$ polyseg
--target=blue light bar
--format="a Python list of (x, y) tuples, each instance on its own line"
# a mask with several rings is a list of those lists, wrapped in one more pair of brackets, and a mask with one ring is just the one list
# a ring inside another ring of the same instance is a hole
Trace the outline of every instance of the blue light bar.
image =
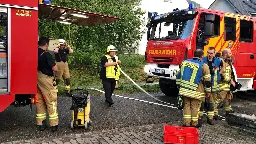
[(194, 7), (193, 3), (190, 3), (189, 6), (189, 10), (193, 9)]
[(155, 17), (154, 16), (154, 20), (158, 20), (159, 19), (164, 18), (165, 15), (163, 14), (161, 14), (159, 15)]
[(151, 18), (155, 18), (157, 15), (156, 11), (155, 13), (154, 11), (151, 16)]
[(51, 0), (43, 0), (43, 3), (46, 4), (51, 4)]

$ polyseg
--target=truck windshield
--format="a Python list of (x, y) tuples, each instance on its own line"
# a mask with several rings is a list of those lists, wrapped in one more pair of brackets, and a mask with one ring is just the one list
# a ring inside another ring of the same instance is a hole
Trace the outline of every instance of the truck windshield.
[(150, 41), (151, 40), (169, 40), (167, 39), (174, 40), (188, 38), (192, 32), (194, 26), (195, 16), (191, 17), (178, 16), (174, 16), (170, 19), (165, 18), (160, 20), (151, 22), (153, 24), (149, 27), (148, 32)]

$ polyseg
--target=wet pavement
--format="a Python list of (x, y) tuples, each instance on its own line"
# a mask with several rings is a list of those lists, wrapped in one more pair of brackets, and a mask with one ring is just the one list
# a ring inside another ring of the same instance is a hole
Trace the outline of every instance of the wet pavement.
[[(58, 103), (60, 122), (59, 132), (53, 133), (48, 129), (43, 132), (37, 131), (35, 124), (35, 108), (31, 112), (29, 107), (23, 107), (19, 108), (11, 107), (4, 112), (0, 114), (0, 143), (3, 142), (30, 143), (66, 143), (112, 143), (105, 140), (110, 138), (110, 141), (114, 141), (117, 143), (143, 143), (143, 141), (146, 143), (162, 143), (163, 129), (164, 124), (180, 125), (182, 120), (182, 111), (157, 105), (148, 104), (143, 102), (114, 97), (115, 104), (110, 109), (104, 102), (104, 95), (96, 95), (91, 97), (91, 118), (93, 124), (90, 130), (77, 129), (75, 130), (70, 129), (71, 116), (71, 112), (69, 109), (71, 105), (71, 99), (67, 97), (60, 97)], [(209, 144), (232, 143), (246, 144), (255, 143), (256, 139), (253, 135), (231, 127), (224, 121), (219, 121), (213, 126), (206, 124), (201, 128), (199, 129), (200, 137), (199, 135), (200, 142)], [(256, 114), (255, 110), (256, 106), (255, 102), (238, 99), (234, 99), (232, 104), (235, 111), (242, 112), (246, 112), (249, 114)], [(153, 102), (157, 102), (154, 99), (142, 93), (135, 94), (125, 95), (126, 96), (136, 98)], [(155, 93), (154, 96), (164, 101), (172, 103), (175, 103), (175, 98), (163, 96), (163, 93)]]

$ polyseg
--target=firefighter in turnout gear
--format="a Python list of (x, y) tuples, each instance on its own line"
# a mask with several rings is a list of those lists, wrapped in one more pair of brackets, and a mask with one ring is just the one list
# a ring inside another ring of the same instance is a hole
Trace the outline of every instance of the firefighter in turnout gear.
[(115, 55), (117, 50), (116, 49), (113, 45), (111, 45), (107, 47), (107, 54), (101, 58), (101, 68), (100, 77), (102, 80), (103, 87), (105, 92), (105, 102), (109, 104), (109, 106), (113, 105), (114, 103), (112, 99), (112, 95), (115, 88), (116, 82), (118, 80), (119, 80), (120, 73), (120, 69), (119, 65), (121, 64), (121, 61), (117, 59), (116, 55)]
[(211, 89), (211, 77), (208, 65), (203, 63), (202, 59), (203, 57), (203, 52), (201, 49), (197, 49), (194, 53), (194, 58), (189, 60), (184, 60), (181, 65), (179, 73), (177, 75), (177, 79), (176, 83), (179, 89), (179, 95), (183, 96), (184, 102), (183, 116), (184, 120), (184, 126), (187, 126), (200, 127), (198, 124), (198, 116), (200, 107), (202, 102), (205, 98), (206, 97), (208, 97)]
[(55, 57), (57, 64), (59, 70), (58, 71), (56, 75), (57, 79), (56, 82), (58, 86), (59, 83), (62, 77), (65, 82), (66, 88), (66, 95), (69, 95), (70, 91), (70, 76), (68, 64), (68, 54), (74, 53), (73, 52), (73, 51), (69, 45), (67, 44), (65, 40), (61, 39), (59, 39), (59, 47), (55, 48), (54, 51)]
[(56, 86), (54, 80), (54, 72), (57, 72), (58, 70), (57, 66), (51, 54), (47, 51), (48, 49), (49, 43), (49, 39), (45, 37), (41, 37), (38, 43), (39, 47), (38, 52), (38, 81), (37, 85), (38, 89), (38, 96), (36, 102), (36, 122), (40, 130), (42, 131), (46, 129), (46, 111), (49, 115), (49, 120), (51, 128), (52, 126), (52, 131), (56, 131), (58, 128), (58, 121), (57, 100), (57, 90), (55, 86)]
[[(215, 100), (217, 99), (217, 95), (219, 90), (219, 83), (221, 78), (220, 75), (220, 69), (223, 68), (223, 62), (220, 58), (216, 57), (215, 56), (215, 48), (213, 47), (209, 47), (207, 52), (208, 54), (208, 56), (203, 58), (203, 62), (209, 66), (209, 68), (211, 76), (211, 92), (209, 96), (209, 97), (206, 98), (204, 102), (202, 102), (202, 103), (199, 114), (199, 125), (202, 125), (202, 122), (203, 114), (206, 110), (207, 114), (207, 123), (211, 125), (214, 125), (213, 120), (215, 112), (215, 111), (217, 108), (217, 106), (215, 104)], [(215, 117), (217, 117), (216, 115)]]
[(232, 92), (230, 90), (230, 85), (236, 86), (236, 84), (233, 79), (234, 79), (232, 75), (232, 58), (231, 60), (232, 55), (231, 50), (227, 48), (222, 51), (222, 57), (224, 61), (224, 69), (222, 74), (221, 75), (220, 90), (219, 97), (220, 101), (223, 101), (223, 105), (224, 109), (225, 110), (227, 115), (230, 113), (234, 112), (233, 111), (231, 107), (231, 100), (233, 97)]

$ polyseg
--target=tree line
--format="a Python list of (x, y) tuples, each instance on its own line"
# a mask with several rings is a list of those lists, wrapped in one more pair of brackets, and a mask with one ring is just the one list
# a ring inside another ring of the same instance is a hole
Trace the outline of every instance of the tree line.
[(111, 44), (117, 47), (120, 53), (126, 52), (130, 52), (137, 48), (136, 42), (141, 39), (141, 31), (140, 27), (142, 23), (142, 19), (140, 18), (144, 13), (139, 7), (141, 0), (59, 0), (55, 1), (52, 1), (52, 5), (74, 8), (86, 11), (115, 16), (121, 19), (117, 21), (106, 25), (99, 25), (91, 27), (78, 26), (74, 25), (66, 25), (56, 22), (52, 22), (45, 20), (39, 20), (39, 36), (47, 36), (53, 39), (57, 39), (62, 38), (66, 40), (74, 49), (74, 54), (70, 55), (69, 60), (72, 67), (76, 68), (85, 66), (90, 69), (94, 70), (99, 68), (99, 60), (102, 55), (106, 52), (106, 47)]

